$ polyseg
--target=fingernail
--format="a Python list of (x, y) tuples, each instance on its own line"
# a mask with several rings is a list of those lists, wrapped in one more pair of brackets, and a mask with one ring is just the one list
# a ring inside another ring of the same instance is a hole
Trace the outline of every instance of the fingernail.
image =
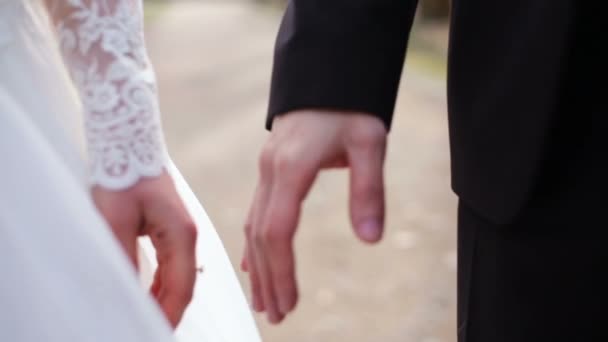
[(381, 225), (378, 219), (367, 219), (360, 224), (358, 228), (359, 233), (362, 238), (368, 241), (375, 241), (380, 238), (381, 230)]

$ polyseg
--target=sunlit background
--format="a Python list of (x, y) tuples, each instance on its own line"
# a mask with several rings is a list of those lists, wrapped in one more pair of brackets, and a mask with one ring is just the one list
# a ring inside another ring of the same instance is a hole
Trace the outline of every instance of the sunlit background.
[[(372, 247), (361, 244), (352, 235), (347, 213), (347, 174), (341, 170), (324, 173), (307, 200), (296, 242), (301, 301), (295, 313), (279, 326), (268, 325), (263, 316), (256, 316), (264, 341), (315, 342), (322, 341), (455, 342), (456, 247), (455, 240), (455, 219), (456, 197), (450, 192), (448, 143), (445, 92), (445, 64), (449, 5), (446, 0), (421, 1), (422, 7), (413, 32), (389, 145), (386, 174), (388, 216), (386, 237), (379, 245)], [(164, 124), (172, 156), (203, 203), (223, 240), (234, 265), (238, 268), (243, 244), (243, 226), (257, 176), (257, 155), (268, 133), (264, 128), (273, 46), (284, 2), (280, 0), (227, 0), (169, 1), (146, 1), (146, 36), (150, 53), (158, 75)], [(249, 284), (244, 274), (238, 273), (248, 297)]]

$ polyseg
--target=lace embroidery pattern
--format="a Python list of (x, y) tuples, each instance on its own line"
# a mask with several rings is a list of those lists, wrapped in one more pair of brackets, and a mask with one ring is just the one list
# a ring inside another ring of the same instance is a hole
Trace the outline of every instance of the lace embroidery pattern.
[(148, 59), (144, 44), (141, 0), (55, 0), (61, 2), (52, 8), (51, 12), (59, 15), (52, 15), (56, 24), (62, 52), (81, 97), (85, 113), (86, 130), (93, 183), (111, 189), (125, 189), (137, 182), (140, 178), (158, 176), (163, 170), (168, 159), (163, 138), (154, 72)]

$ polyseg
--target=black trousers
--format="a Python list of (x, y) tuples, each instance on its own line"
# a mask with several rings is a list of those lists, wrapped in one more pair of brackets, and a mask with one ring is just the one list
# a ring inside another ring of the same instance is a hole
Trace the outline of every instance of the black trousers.
[(575, 342), (608, 341), (608, 279), (608, 233), (608, 194), (602, 184), (606, 183), (599, 172), (559, 188), (559, 191), (544, 190), (534, 198), (517, 221), (505, 226), (497, 226), (487, 221), (461, 202), (459, 206), (459, 232), (458, 237), (459, 259), (458, 284), (458, 342), (541, 342), (568, 341)]

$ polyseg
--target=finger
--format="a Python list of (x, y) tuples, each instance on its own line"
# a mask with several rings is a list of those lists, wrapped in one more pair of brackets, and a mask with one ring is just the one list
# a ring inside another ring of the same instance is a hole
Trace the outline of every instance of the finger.
[(263, 302), (263, 306), (264, 310), (267, 314), (268, 318), (271, 323), (278, 323), (283, 320), (284, 316), (279, 312), (277, 300), (275, 296), (275, 292), (273, 287), (271, 271), (264, 253), (264, 248), (265, 248), (263, 239), (260, 234), (254, 234), (255, 248), (252, 248), (255, 261), (255, 266), (258, 276), (257, 276), (260, 288), (261, 297)]
[(264, 312), (264, 304), (261, 291), (261, 286), (257, 269), (256, 264), (254, 251), (252, 247), (253, 245), (252, 235), (254, 215), (255, 215), (257, 208), (257, 203), (261, 201), (259, 187), (258, 188), (255, 193), (253, 201), (245, 225), (246, 244), (244, 258), (246, 259), (247, 269), (249, 272), (251, 291), (252, 304), (253, 308), (256, 312)]
[(186, 223), (169, 228), (171, 223), (166, 223), (154, 229), (151, 233), (153, 243), (156, 248), (160, 262), (160, 278), (161, 287), (159, 293), (159, 302), (166, 315), (173, 327), (178, 325), (185, 310), (192, 298), (197, 271), (196, 266), (195, 248), (196, 242), (196, 229), (189, 219), (176, 220), (171, 222), (184, 222)]
[(114, 235), (122, 246), (124, 251), (134, 267), (139, 270), (138, 254), (137, 249), (137, 239), (139, 235), (137, 232), (140, 230), (136, 228), (129, 228), (133, 225), (138, 225), (140, 222), (134, 223), (122, 223), (114, 221), (116, 222), (109, 222)]
[(256, 260), (255, 249), (250, 247), (248, 250), (248, 264), (251, 287), (253, 309), (257, 312), (264, 312), (266, 309), (266, 303), (265, 303), (262, 291), (262, 286), (260, 278), (260, 272), (258, 266), (258, 261)]
[(268, 209), (266, 213), (264, 239), (265, 240), (264, 247), (265, 258), (268, 262), (269, 272), (272, 278), (272, 288), (274, 292), (273, 296), (277, 299), (279, 312), (284, 316), (293, 310), (297, 302), (298, 293), (296, 284), (294, 254), (293, 249), (293, 239), (300, 213), (300, 202), (290, 194), (282, 193), (289, 189), (281, 188), (281, 185), (275, 184)]
[(184, 312), (192, 298), (196, 275), (196, 267), (194, 262), (190, 262), (191, 257), (184, 253), (177, 253), (166, 259), (166, 267), (162, 268), (161, 279), (161, 289), (159, 295), (159, 302), (166, 314), (173, 327), (176, 327), (180, 321)]
[[(267, 144), (260, 160), (260, 179), (255, 201), (254, 209), (252, 215), (251, 238), (252, 242), (249, 246), (252, 257), (249, 259), (255, 263), (255, 271), (264, 310), (267, 314), (268, 318), (271, 323), (278, 323), (283, 319), (283, 315), (280, 314), (274, 293), (272, 277), (268, 263), (265, 257), (264, 222), (266, 212), (272, 188), (275, 156), (272, 149), (272, 145)], [(253, 266), (250, 262), (249, 267)]]
[(348, 150), (349, 163), (351, 171), (350, 176), (350, 210), (351, 220), (354, 227), (359, 238), (364, 241), (372, 243), (380, 240), (382, 236), (383, 232), (385, 205), (384, 198), (384, 185), (383, 168), (386, 144), (383, 135), (377, 138), (364, 140), (367, 143), (355, 144)]
[(248, 256), (247, 258), (248, 252), (248, 244), (246, 241), (243, 254), (241, 260), (241, 264), (240, 264), (242, 272), (247, 272), (249, 271), (248, 260)]
[[(264, 251), (272, 281), (273, 296), (276, 298), (280, 314), (284, 316), (293, 310), (297, 302), (298, 294), (295, 272), (295, 261), (293, 247), (293, 241), (300, 215), (302, 202), (306, 196), (316, 177), (319, 166), (313, 162), (302, 158), (297, 160), (293, 159), (280, 159), (275, 162), (274, 181), (268, 207), (266, 211), (263, 223)], [(297, 152), (295, 156), (301, 156)]]
[(153, 297), (158, 300), (160, 299), (160, 291), (162, 286), (161, 277), (162, 269), (162, 265), (159, 264), (158, 268), (155, 272), (154, 277), (152, 284), (150, 288), (150, 291)]

